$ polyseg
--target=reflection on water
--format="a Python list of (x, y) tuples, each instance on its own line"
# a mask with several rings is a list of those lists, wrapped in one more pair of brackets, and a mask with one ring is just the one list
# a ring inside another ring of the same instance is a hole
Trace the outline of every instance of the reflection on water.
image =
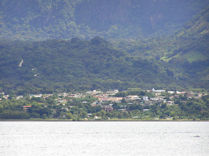
[(151, 155), (158, 156), (209, 156), (209, 122), (0, 122), (0, 156), (81, 156), (85, 155), (96, 156), (143, 156), (143, 155), (147, 156)]

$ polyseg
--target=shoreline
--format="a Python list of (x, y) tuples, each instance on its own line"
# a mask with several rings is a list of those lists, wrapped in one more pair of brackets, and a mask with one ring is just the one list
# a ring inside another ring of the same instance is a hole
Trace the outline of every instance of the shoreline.
[(12, 119), (10, 120), (0, 120), (0, 122), (209, 122), (209, 120), (124, 120), (126, 119), (122, 120), (80, 120), (76, 121), (70, 120), (52, 119), (45, 119), (41, 120), (43, 119), (29, 120), (20, 120)]

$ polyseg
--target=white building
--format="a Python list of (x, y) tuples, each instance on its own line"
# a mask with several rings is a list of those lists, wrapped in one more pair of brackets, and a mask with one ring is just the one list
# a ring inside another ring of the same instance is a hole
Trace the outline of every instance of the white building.
[(128, 100), (139, 100), (140, 99), (138, 95), (129, 95), (125, 98)]
[(169, 94), (174, 94), (176, 92), (174, 91), (168, 91)]
[(143, 100), (145, 101), (149, 101), (149, 100), (148, 96), (143, 96)]
[(162, 93), (166, 91), (164, 90), (155, 90), (153, 87), (152, 92), (158, 93)]

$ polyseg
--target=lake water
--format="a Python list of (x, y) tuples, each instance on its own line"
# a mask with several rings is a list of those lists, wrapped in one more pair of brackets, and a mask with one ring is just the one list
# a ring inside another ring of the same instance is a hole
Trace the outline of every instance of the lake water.
[(0, 156), (209, 156), (209, 122), (0, 122)]

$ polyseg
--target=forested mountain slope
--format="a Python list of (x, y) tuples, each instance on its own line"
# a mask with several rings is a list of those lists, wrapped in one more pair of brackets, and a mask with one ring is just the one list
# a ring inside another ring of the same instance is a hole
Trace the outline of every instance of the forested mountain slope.
[(57, 39), (69, 39), (73, 37), (87, 38), (91, 38), (95, 36), (102, 36), (106, 38), (137, 38), (157, 34), (170, 34), (180, 28), (203, 8), (209, 5), (209, 0), (177, 0), (173, 1), (167, 0), (52, 0), (0, 0), (0, 37), (3, 38), (32, 40)]
[(97, 37), (89, 41), (84, 41), (74, 38), (69, 41), (55, 40), (51, 40), (39, 42), (8, 42), (2, 41), (0, 44), (0, 86), (5, 90), (15, 90), (21, 92), (31, 92), (63, 90), (74, 90), (97, 89), (99, 88), (104, 89), (117, 88), (119, 89), (131, 87), (135, 87), (150, 88), (156, 86), (166, 87), (167, 86), (175, 86), (175, 79), (169, 74), (169, 70), (164, 66), (156, 62), (149, 62), (140, 58), (133, 58), (123, 51), (115, 50), (110, 43), (98, 37)]
[(126, 51), (131, 55), (135, 57), (143, 58), (149, 60), (153, 60), (166, 63), (170, 70), (174, 72), (177, 79), (181, 79), (190, 83), (192, 82), (194, 86), (198, 87), (202, 87), (209, 86), (209, 25), (209, 7), (203, 10), (190, 21), (180, 30), (174, 34), (170, 36), (165, 36), (153, 38), (150, 38), (142, 40), (125, 40), (120, 42), (116, 42), (118, 49), (122, 49)]

